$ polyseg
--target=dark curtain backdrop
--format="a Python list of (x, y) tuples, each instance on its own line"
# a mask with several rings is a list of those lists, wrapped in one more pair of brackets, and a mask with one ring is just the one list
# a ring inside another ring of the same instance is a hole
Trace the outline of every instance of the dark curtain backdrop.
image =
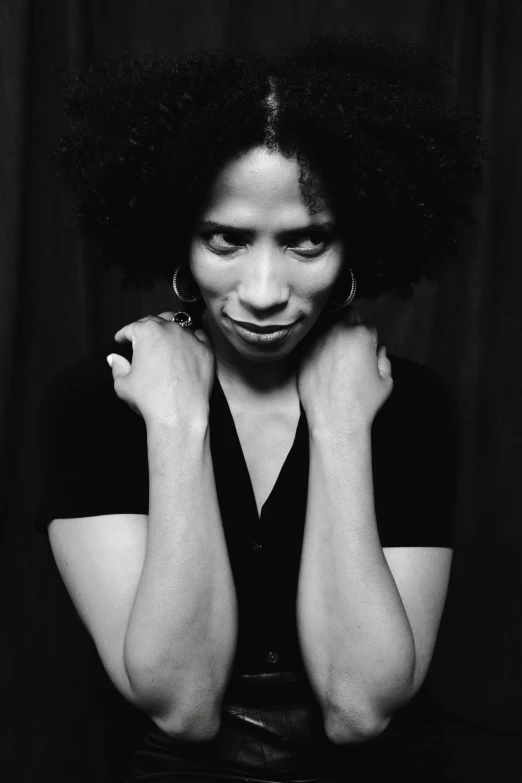
[(462, 230), (462, 256), (438, 283), (421, 283), (411, 303), (387, 298), (359, 304), (362, 317), (375, 323), (390, 352), (432, 366), (446, 381), (459, 403), (462, 426), (462, 454), (457, 547), (446, 608), (429, 679), (455, 751), (455, 781), (509, 781), (522, 778), (522, 723), (521, 524), (520, 503), (522, 428), (520, 335), (522, 331), (520, 241), (522, 141), (522, 3), (512, 0), (191, 0), (106, 2), (102, 0), (1, 0), (0, 5), (0, 266), (2, 277), (0, 296), (0, 432), (3, 530), (1, 671), (3, 687), (2, 771), (5, 781), (101, 782), (118, 780), (133, 740), (142, 728), (141, 717), (119, 697), (102, 669), (94, 645), (78, 619), (56, 569), (47, 539), (31, 528), (40, 482), (35, 437), (35, 411), (41, 388), (57, 371), (92, 347), (104, 344), (123, 323), (178, 305), (168, 285), (144, 293), (121, 291), (119, 273), (98, 269), (92, 249), (76, 239), (66, 217), (70, 202), (54, 174), (48, 157), (66, 127), (57, 101), (57, 68), (67, 64), (82, 67), (115, 56), (141, 56), (171, 45), (174, 51), (214, 44), (239, 42), (269, 47), (283, 37), (291, 40), (313, 31), (350, 27), (370, 30), (388, 28), (444, 57), (456, 71), (455, 94), (473, 110), (484, 112), (497, 160), (487, 165), (485, 192), (476, 202), (477, 226)]

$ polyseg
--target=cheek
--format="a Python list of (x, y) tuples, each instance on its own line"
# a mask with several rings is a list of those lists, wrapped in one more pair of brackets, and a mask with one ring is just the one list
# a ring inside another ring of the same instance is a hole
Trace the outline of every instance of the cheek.
[(328, 253), (326, 253), (319, 263), (310, 262), (309, 266), (305, 264), (301, 268), (298, 276), (295, 280), (295, 290), (300, 292), (303, 296), (321, 299), (327, 296), (338, 279), (342, 271), (343, 265), (340, 253), (333, 247)]
[(224, 265), (219, 263), (220, 262), (205, 249), (195, 245), (191, 247), (190, 258), (190, 267), (192, 275), (202, 291), (211, 296), (220, 296), (224, 294), (231, 285), (230, 275)]
[[(313, 262), (303, 262), (294, 267), (289, 269), (293, 291), (300, 297), (322, 301), (329, 293), (342, 272), (343, 264), (341, 250), (339, 246), (332, 246), (319, 263)], [(237, 287), (237, 268), (232, 264), (227, 264), (196, 242), (190, 247), (190, 267), (192, 275), (206, 297), (223, 297)]]
[(336, 283), (344, 267), (344, 254), (340, 242), (336, 242), (330, 249), (328, 253), (328, 262), (329, 268), (330, 284)]

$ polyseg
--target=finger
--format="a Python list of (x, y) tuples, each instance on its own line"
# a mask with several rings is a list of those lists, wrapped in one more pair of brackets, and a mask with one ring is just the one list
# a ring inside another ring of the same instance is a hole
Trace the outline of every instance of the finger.
[(157, 316), (148, 315), (137, 320), (123, 327), (114, 335), (114, 339), (118, 342), (122, 343), (125, 342), (132, 342), (133, 350), (135, 346), (135, 330), (137, 325), (148, 322), (153, 321), (157, 323), (164, 323), (163, 319), (162, 319)]
[(112, 374), (114, 379), (118, 378), (123, 377), (130, 372), (131, 366), (127, 359), (118, 354), (113, 353), (107, 356), (107, 362), (111, 368)]
[(386, 346), (381, 346), (378, 352), (377, 361), (379, 371), (381, 375), (386, 376), (391, 376), (392, 370), (391, 363), (387, 355)]
[(167, 321), (171, 322), (174, 316), (174, 312), (172, 311), (165, 311), (161, 313), (160, 313), (158, 317)]
[(166, 320), (172, 320), (173, 313), (164, 312), (158, 315), (150, 314), (137, 319), (134, 323), (144, 323), (152, 321), (158, 323), (162, 323)]
[(379, 338), (378, 331), (376, 326), (370, 322), (361, 322), (357, 325), (363, 328), (370, 337), (376, 351), (378, 350), (379, 344)]
[(121, 343), (128, 342), (132, 342), (132, 346), (134, 350), (135, 341), (134, 330), (136, 321), (125, 326), (118, 330), (114, 336), (114, 341)]
[(206, 332), (202, 329), (198, 329), (194, 331), (194, 334), (198, 340), (210, 346), (211, 346), (211, 343), (209, 338)]
[(153, 321), (157, 323), (161, 323), (164, 319), (160, 316), (150, 314), (148, 315), (143, 317), (137, 320), (136, 323), (143, 323), (149, 321)]

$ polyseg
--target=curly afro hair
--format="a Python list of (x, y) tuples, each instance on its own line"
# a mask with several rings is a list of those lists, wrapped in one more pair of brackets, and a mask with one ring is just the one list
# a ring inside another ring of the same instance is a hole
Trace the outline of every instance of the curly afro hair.
[(421, 276), (435, 280), (448, 255), (460, 256), (456, 222), (477, 223), (469, 208), (474, 195), (483, 191), (483, 160), (493, 157), (489, 142), (480, 138), (483, 116), (466, 110), (451, 96), (453, 70), (427, 54), (421, 45), (403, 41), (390, 33), (343, 32), (318, 35), (272, 55), (225, 49), (186, 52), (176, 56), (157, 54), (149, 58), (110, 62), (81, 72), (63, 71), (59, 99), (70, 122), (71, 133), (61, 139), (50, 160), (75, 198), (71, 214), (82, 236), (94, 241), (105, 264), (115, 263), (123, 271), (123, 285), (150, 289), (157, 280), (171, 280), (173, 271), (188, 251), (191, 235), (214, 177), (228, 161), (261, 144), (298, 159), (301, 191), (311, 214), (324, 197), (335, 217), (344, 252), (357, 278), (357, 295), (370, 299), (386, 293), (408, 300)]

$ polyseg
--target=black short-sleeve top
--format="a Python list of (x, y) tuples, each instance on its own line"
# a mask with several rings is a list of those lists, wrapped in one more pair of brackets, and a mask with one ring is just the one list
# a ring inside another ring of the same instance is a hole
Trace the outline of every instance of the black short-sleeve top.
[[(259, 517), (250, 478), (228, 402), (216, 372), (210, 400), (209, 417), (210, 444), (219, 506), (238, 599), (239, 619), (238, 640), (231, 684), (237, 703), (237, 677), (253, 684), (255, 677), (280, 674), (279, 683), (289, 676), (306, 679), (298, 641), (295, 610), (300, 559), (307, 505), (309, 450), (307, 420), (302, 406), (294, 441), (275, 485)], [(128, 513), (148, 514), (148, 469), (146, 429), (143, 419), (117, 397), (106, 356), (113, 352), (131, 357), (130, 347), (111, 342), (104, 350), (90, 354), (63, 370), (46, 388), (41, 404), (39, 426), (43, 488), (34, 526), (43, 533), (52, 519)], [(372, 425), (371, 440), (375, 512), (381, 547), (454, 547), (459, 455), (459, 425), (456, 401), (440, 377), (429, 367), (390, 355), (394, 384), (391, 394), (377, 414)], [(270, 757), (266, 737), (255, 763), (270, 765), (270, 758), (280, 758), (273, 749)]]

